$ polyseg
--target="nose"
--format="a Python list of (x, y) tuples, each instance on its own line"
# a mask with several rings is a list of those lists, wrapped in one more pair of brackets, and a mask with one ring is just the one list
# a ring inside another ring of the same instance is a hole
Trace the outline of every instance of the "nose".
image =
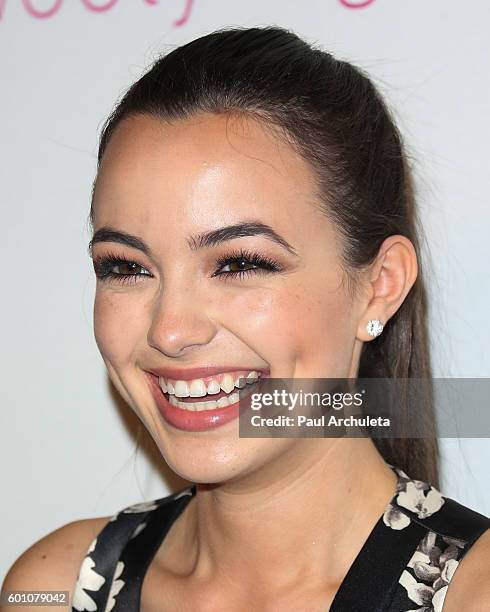
[(217, 328), (209, 313), (209, 302), (204, 295), (200, 294), (196, 284), (183, 286), (181, 282), (178, 289), (173, 289), (169, 285), (160, 292), (153, 305), (150, 325), (147, 336), (148, 344), (162, 353), (169, 357), (178, 357), (192, 347), (208, 345), (216, 334)]

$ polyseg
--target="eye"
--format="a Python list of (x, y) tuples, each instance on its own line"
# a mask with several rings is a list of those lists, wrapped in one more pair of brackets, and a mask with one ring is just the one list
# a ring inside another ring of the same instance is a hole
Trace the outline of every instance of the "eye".
[(232, 276), (242, 278), (251, 274), (264, 274), (282, 271), (281, 266), (275, 261), (268, 257), (264, 257), (257, 253), (248, 251), (240, 250), (219, 258), (216, 263), (219, 271), (215, 272), (213, 276), (231, 277)]
[[(248, 275), (279, 272), (283, 269), (280, 264), (268, 257), (264, 257), (255, 252), (240, 250), (219, 258), (216, 262), (217, 270), (212, 276), (220, 276), (224, 279), (232, 277), (243, 278)], [(148, 276), (153, 276), (138, 262), (119, 257), (115, 254), (110, 253), (93, 259), (94, 270), (97, 277), (102, 282), (111, 281), (121, 284), (136, 283), (139, 277)]]
[[(109, 254), (94, 259), (93, 264), (96, 277), (103, 282), (111, 280), (122, 284), (127, 283), (133, 283), (137, 282), (138, 278), (142, 276), (151, 276), (151, 274), (141, 265), (138, 262), (125, 259), (113, 254)], [(137, 270), (146, 270), (143, 273)]]

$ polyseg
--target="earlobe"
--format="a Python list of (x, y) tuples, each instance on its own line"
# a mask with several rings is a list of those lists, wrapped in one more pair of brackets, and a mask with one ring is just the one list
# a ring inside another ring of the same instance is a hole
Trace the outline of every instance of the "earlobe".
[(387, 322), (399, 308), (416, 280), (417, 274), (417, 257), (415, 249), (411, 241), (403, 235), (392, 235), (385, 240), (380, 249), (375, 262), (371, 269), (370, 292), (370, 297), (359, 326), (358, 336), (360, 340), (369, 341), (379, 336)]

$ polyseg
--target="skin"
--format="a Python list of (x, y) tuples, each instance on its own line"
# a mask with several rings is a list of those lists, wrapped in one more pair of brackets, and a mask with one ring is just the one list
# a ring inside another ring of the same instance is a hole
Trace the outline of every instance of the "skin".
[[(143, 115), (124, 120), (113, 134), (100, 166), (94, 196), (94, 231), (106, 225), (140, 237), (151, 247), (151, 257), (136, 249), (111, 242), (95, 243), (92, 252), (94, 260), (110, 252), (143, 266), (145, 274), (129, 284), (98, 280), (94, 310), (95, 337), (111, 380), (148, 429), (169, 466), (182, 477), (198, 484), (196, 495), (173, 526), (151, 564), (143, 585), (143, 604), (149, 611), (166, 597), (189, 603), (189, 609), (244, 609), (252, 600), (264, 610), (281, 602), (309, 601), (309, 611), (329, 604), (362, 545), (394, 493), (396, 479), (370, 439), (300, 438), (239, 438), (237, 420), (206, 432), (184, 432), (171, 427), (159, 414), (147, 384), (145, 370), (161, 366), (237, 365), (248, 369), (269, 367), (272, 378), (356, 377), (363, 342), (372, 341), (364, 326), (375, 317), (386, 324), (402, 303), (417, 277), (417, 259), (412, 243), (402, 235), (391, 236), (382, 244), (376, 261), (360, 275), (360, 289), (355, 298), (348, 290), (346, 273), (341, 264), (341, 243), (338, 230), (319, 209), (314, 177), (308, 163), (275, 134), (254, 119), (202, 114), (170, 125)], [(223, 244), (196, 251), (189, 249), (188, 236), (252, 218), (269, 224), (296, 249), (297, 258), (264, 236), (240, 237)], [(283, 271), (228, 278), (214, 276), (217, 258), (241, 247), (278, 261)]]

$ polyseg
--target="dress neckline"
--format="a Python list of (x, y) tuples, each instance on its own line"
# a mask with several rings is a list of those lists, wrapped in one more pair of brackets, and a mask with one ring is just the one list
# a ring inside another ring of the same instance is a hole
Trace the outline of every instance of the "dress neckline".
[[(426, 529), (419, 521), (409, 521), (408, 528), (398, 528), (395, 521), (411, 516), (410, 511), (398, 505), (397, 498), (401, 491), (405, 489), (407, 482), (421, 482), (411, 480), (403, 471), (396, 467), (388, 464), (397, 477), (393, 495), (367, 537), (344, 577), (327, 612), (343, 612), (347, 609), (351, 612), (380, 609), (380, 594), (387, 584), (395, 583), (409, 560), (401, 555), (396, 560), (386, 553), (390, 546), (399, 547), (410, 555), (412, 549), (423, 536)], [(138, 538), (142, 557), (141, 578), (133, 583), (137, 605), (135, 609), (140, 609), (141, 594), (144, 577), (149, 566), (175, 521), (183, 512), (190, 501), (196, 495), (197, 485), (193, 484), (169, 496), (156, 500), (157, 508), (151, 512), (147, 526), (144, 530), (150, 538)], [(359, 584), (366, 580), (373, 587), (363, 593), (359, 592)], [(394, 595), (388, 589), (383, 596), (389, 598)], [(389, 600), (383, 603), (388, 606)]]
[[(490, 518), (444, 496), (429, 483), (411, 478), (400, 469), (388, 464), (397, 476), (394, 494), (368, 536), (344, 577), (328, 609), (329, 612), (366, 612), (390, 612), (411, 609), (422, 604), (428, 609), (441, 610), (451, 577), (463, 557), (480, 535), (490, 528)], [(92, 542), (82, 563), (74, 590), (72, 606), (73, 612), (96, 609), (116, 612), (141, 610), (142, 583), (149, 567), (166, 535), (197, 491), (196, 484), (165, 497), (129, 506), (114, 515)], [(309, 500), (299, 499), (299, 507)]]

